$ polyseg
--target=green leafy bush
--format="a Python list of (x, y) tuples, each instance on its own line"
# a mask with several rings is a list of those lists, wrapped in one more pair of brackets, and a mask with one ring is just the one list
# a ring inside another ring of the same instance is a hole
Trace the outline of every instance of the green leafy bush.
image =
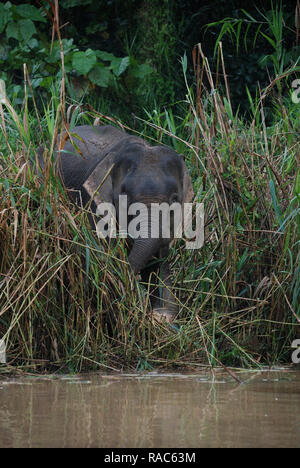
[[(49, 30), (49, 21), (43, 10), (29, 4), (13, 5), (10, 1), (0, 5), (0, 31), (3, 35), (3, 39), (0, 45), (0, 78), (7, 82), (7, 95), (17, 103), (24, 98), (23, 75), (23, 64), (26, 64), (33, 89), (39, 88), (47, 98), (50, 86), (61, 78), (61, 48), (58, 40), (51, 41), (40, 26), (41, 23), (46, 23)], [(63, 49), (65, 70), (67, 77), (68, 90), (72, 97), (78, 98), (83, 93), (95, 87), (106, 88), (110, 87), (123, 89), (119, 84), (125, 72), (133, 82), (140, 81), (147, 75), (151, 74), (153, 70), (149, 65), (139, 64), (132, 56), (118, 57), (109, 52), (87, 48), (81, 51), (72, 38), (68, 39), (64, 38), (61, 43)]]

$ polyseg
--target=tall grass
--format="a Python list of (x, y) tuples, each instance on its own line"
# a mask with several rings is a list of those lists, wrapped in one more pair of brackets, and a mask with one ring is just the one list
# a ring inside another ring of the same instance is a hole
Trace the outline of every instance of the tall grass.
[[(174, 324), (158, 323), (152, 318), (148, 291), (149, 285), (141, 285), (132, 274), (127, 262), (126, 243), (122, 240), (109, 244), (99, 240), (91, 230), (87, 219), (88, 207), (80, 209), (69, 202), (59, 181), (53, 173), (51, 157), (60, 130), (84, 123), (119, 124), (115, 120), (89, 107), (65, 104), (64, 94), (58, 89), (40, 114), (34, 105), (29, 113), (29, 100), (27, 96), (23, 108), (14, 107), (3, 95), (0, 110), (0, 338), (4, 337), (7, 347), (8, 364), (0, 366), (0, 373), (20, 368), (33, 371), (58, 370), (80, 371), (93, 369), (116, 370), (127, 368), (142, 370), (160, 367), (209, 366), (254, 366), (290, 361), (291, 343), (300, 333), (300, 262), (299, 243), (300, 221), (299, 128), (300, 108), (290, 100), (283, 101), (277, 87), (271, 86), (255, 100), (249, 96), (253, 122), (244, 122), (231, 112), (230, 91), (220, 48), (220, 72), (214, 80), (207, 61), (199, 45), (193, 53), (197, 87), (187, 86), (186, 100), (181, 104), (180, 113), (172, 108), (147, 112), (145, 119), (137, 118), (133, 131), (152, 141), (167, 143), (185, 155), (194, 183), (195, 201), (204, 203), (206, 216), (205, 243), (201, 250), (187, 251), (184, 242), (179, 240), (172, 246), (171, 258), (180, 312)], [(36, 160), (36, 150), (39, 142), (49, 142), (46, 170), (43, 178), (38, 179), (28, 160)], [(264, 116), (265, 96), (272, 94), (273, 124), (267, 126)], [(183, 72), (187, 63), (183, 58)]]

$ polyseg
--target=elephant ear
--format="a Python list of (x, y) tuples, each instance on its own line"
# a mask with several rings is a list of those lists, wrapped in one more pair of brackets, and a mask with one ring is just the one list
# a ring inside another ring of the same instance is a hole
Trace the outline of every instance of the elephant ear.
[(109, 152), (103, 159), (94, 169), (84, 183), (83, 186), (93, 200), (98, 205), (104, 202), (111, 203), (113, 202), (113, 193), (111, 172), (113, 168), (114, 164), (114, 153)]
[(194, 192), (190, 175), (189, 174), (186, 164), (185, 165), (183, 154), (182, 156), (183, 176), (183, 203), (191, 203), (194, 197)]

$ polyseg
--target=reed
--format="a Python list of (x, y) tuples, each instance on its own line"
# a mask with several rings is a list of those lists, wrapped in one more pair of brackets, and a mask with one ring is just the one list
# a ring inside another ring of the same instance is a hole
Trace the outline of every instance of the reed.
[[(289, 100), (283, 101), (275, 83), (286, 78), (286, 74), (279, 76), (254, 99), (249, 94), (249, 106), (253, 114), (252, 122), (245, 122), (233, 113), (230, 98), (230, 83), (226, 76), (221, 46), (219, 46), (219, 72), (214, 79), (201, 47), (197, 46), (193, 55), (197, 86), (187, 88), (186, 100), (178, 107), (146, 114), (146, 119), (137, 118), (135, 130), (145, 138), (172, 145), (178, 151), (184, 153), (194, 181), (195, 201), (205, 204), (205, 244), (201, 250), (187, 251), (183, 241), (177, 240), (172, 248), (171, 255), (180, 312), (175, 324), (158, 323), (152, 319), (147, 285), (140, 284), (132, 275), (128, 266), (125, 240), (109, 243), (98, 239), (89, 227), (87, 217), (88, 207), (80, 209), (69, 202), (61, 184), (53, 172), (51, 156), (60, 131), (82, 123), (118, 123), (113, 118), (96, 111), (90, 106), (68, 105), (64, 92), (59, 87), (41, 113), (27, 95), (23, 107), (13, 106), (3, 92), (0, 110), (0, 334), (6, 342), (8, 363), (0, 365), (0, 372), (19, 370), (42, 372), (52, 370), (76, 372), (96, 369), (111, 370), (199, 366), (257, 366), (290, 361), (292, 340), (300, 336), (300, 258), (299, 243), (300, 221), (299, 128), (300, 109)], [(48, 141), (47, 163), (44, 178), (38, 179), (28, 160), (35, 161), (37, 145)], [(265, 121), (265, 101), (272, 95), (273, 120), (270, 125)], [(25, 71), (26, 85), (30, 89), (30, 80)], [(182, 62), (185, 77), (186, 63), (184, 58)]]

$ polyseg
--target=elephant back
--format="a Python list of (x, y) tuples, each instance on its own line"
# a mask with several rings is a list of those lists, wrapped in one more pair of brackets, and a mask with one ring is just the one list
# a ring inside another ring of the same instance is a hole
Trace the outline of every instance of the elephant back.
[[(75, 158), (83, 156), (86, 162), (96, 159), (100, 162), (107, 152), (120, 141), (128, 136), (125, 132), (112, 126), (94, 126), (85, 125), (76, 127), (70, 132), (71, 138), (66, 138), (66, 133), (59, 136), (59, 140), (64, 141), (62, 153), (64, 154), (73, 155)], [(55, 148), (56, 158), (59, 154), (57, 145)]]

